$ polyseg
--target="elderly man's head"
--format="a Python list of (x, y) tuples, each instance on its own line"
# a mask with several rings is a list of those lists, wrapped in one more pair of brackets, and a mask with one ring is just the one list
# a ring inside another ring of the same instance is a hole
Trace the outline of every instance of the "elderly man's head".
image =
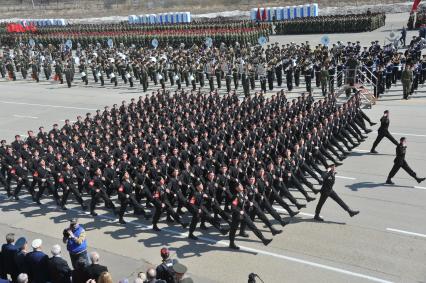
[(99, 258), (100, 258), (98, 253), (94, 251), (95, 252), (91, 252), (90, 255), (90, 257), (92, 264), (95, 264), (99, 262)]
[(146, 273), (147, 277), (147, 279), (148, 281), (156, 278), (156, 269), (152, 268), (149, 268)]
[(16, 280), (17, 283), (27, 283), (29, 282), (28, 275), (24, 273), (20, 273), (22, 274), (19, 274)]
[(61, 249), (60, 245), (56, 244), (52, 246), (51, 251), (52, 256), (59, 256), (61, 253)]

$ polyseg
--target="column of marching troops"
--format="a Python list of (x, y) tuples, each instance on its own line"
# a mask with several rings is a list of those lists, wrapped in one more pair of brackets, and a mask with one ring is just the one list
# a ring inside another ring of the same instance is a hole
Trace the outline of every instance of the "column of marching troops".
[(0, 42), (10, 46), (21, 43), (27, 43), (31, 39), (35, 41), (37, 45), (47, 46), (50, 44), (58, 46), (65, 41), (70, 40), (75, 48), (78, 44), (85, 48), (91, 45), (95, 45), (99, 44), (104, 47), (108, 47), (107, 42), (110, 38), (116, 47), (121, 43), (126, 46), (135, 45), (139, 47), (151, 46), (152, 39), (157, 39), (159, 43), (160, 47), (168, 46), (179, 47), (182, 43), (188, 46), (195, 44), (201, 44), (205, 42), (206, 37), (210, 37), (216, 42), (223, 42), (226, 44), (232, 44), (237, 41), (244, 44), (248, 43), (255, 44), (261, 36), (268, 37), (272, 30), (272, 25), (269, 23), (257, 23), (250, 21), (225, 21), (219, 22), (195, 22), (188, 24), (158, 24), (146, 25), (122, 23), (110, 24), (72, 24), (66, 26), (38, 27), (36, 32), (18, 33), (7, 33), (5, 28), (0, 27)]
[(275, 22), (275, 33), (279, 35), (288, 34), (298, 34), (321, 33), (325, 34), (330, 33), (359, 32), (373, 31), (385, 25), (385, 19), (386, 17), (384, 13), (374, 13), (366, 12), (368, 13), (360, 14), (334, 15), (326, 16), (310, 17), (300, 18)]
[[(18, 200), (24, 187), (37, 205), (44, 196), (53, 199), (63, 210), (72, 195), (85, 211), (88, 207), (92, 215), (97, 216), (96, 207), (102, 202), (118, 216), (120, 223), (125, 224), (124, 215), (128, 207), (132, 207), (135, 214), (152, 220), (153, 229), (159, 232), (158, 221), (165, 214), (168, 222), (177, 222), (185, 228), (189, 225), (189, 238), (197, 239), (194, 233), (198, 224), (200, 229), (207, 230), (209, 223), (223, 234), (229, 234), (231, 248), (238, 249), (234, 242), (239, 225), (241, 237), (249, 237), (245, 231), (248, 226), (265, 245), (271, 243), (253, 223), (256, 217), (267, 226), (273, 235), (281, 233), (266, 215), (270, 215), (281, 226), (288, 224), (274, 207), (281, 206), (292, 218), (306, 205), (294, 197), (289, 188), (294, 188), (302, 194), (307, 202), (315, 200), (306, 189), (315, 194), (319, 192), (306, 176), (310, 176), (320, 184), (327, 181), (331, 189), (334, 176), (324, 171), (331, 163), (339, 165), (349, 152), (367, 137), (363, 134), (370, 132), (365, 122), (372, 123), (360, 108), (360, 94), (354, 94), (346, 103), (339, 105), (332, 94), (316, 102), (310, 93), (289, 101), (282, 90), (268, 99), (259, 94), (240, 100), (235, 92), (222, 96), (216, 92), (204, 93), (200, 91), (167, 91), (159, 89), (154, 95), (142, 97), (99, 111), (93, 116), (89, 113), (72, 124), (67, 119), (61, 128), (56, 123), (48, 133), (41, 126), (37, 134), (30, 130), (24, 142), (18, 134), (9, 146), (2, 140), (0, 148), (1, 165), (0, 182), (9, 196)], [(357, 215), (336, 194), (329, 194), (352, 216)], [(90, 197), (89, 207), (85, 204), (84, 196)], [(190, 224), (184, 220), (189, 213), (191, 220)], [(318, 207), (316, 219), (321, 220)]]
[(288, 91), (292, 91), (295, 86), (299, 87), (303, 80), (307, 92), (312, 92), (314, 86), (321, 89), (324, 96), (328, 92), (333, 93), (347, 83), (348, 72), (358, 69), (363, 73), (356, 80), (374, 84), (374, 95), (378, 98), (400, 80), (404, 88), (403, 98), (407, 98), (426, 81), (426, 57), (420, 55), (425, 40), (414, 36), (405, 52), (400, 52), (391, 44), (381, 46), (378, 41), (371, 42), (371, 45), (362, 47), (359, 42), (335, 43), (328, 47), (320, 44), (312, 48), (309, 42), (298, 44), (290, 43), (280, 46), (276, 43), (263, 47), (237, 43), (232, 46), (227, 46), (223, 43), (219, 46), (210, 48), (203, 45), (194, 45), (188, 49), (183, 46), (176, 48), (169, 47), (153, 49), (120, 46), (115, 48), (103, 48), (98, 45), (91, 45), (86, 48), (78, 47), (73, 53), (62, 44), (58, 49), (51, 45), (47, 47), (37, 46), (33, 48), (23, 45), (3, 50), (3, 57), (0, 61), (0, 72), (3, 78), (7, 77), (12, 80), (17, 80), (16, 74), (20, 73), (23, 78), (31, 77), (36, 81), (53, 79), (61, 83), (66, 82), (70, 88), (73, 82), (81, 80), (87, 85), (91, 80), (103, 86), (107, 84), (117, 86), (120, 82), (132, 86), (138, 81), (145, 93), (151, 85), (180, 89), (185, 86), (194, 89), (207, 87), (212, 91), (225, 88), (227, 93), (234, 89), (242, 89), (246, 96), (258, 87), (265, 92), (286, 86)]

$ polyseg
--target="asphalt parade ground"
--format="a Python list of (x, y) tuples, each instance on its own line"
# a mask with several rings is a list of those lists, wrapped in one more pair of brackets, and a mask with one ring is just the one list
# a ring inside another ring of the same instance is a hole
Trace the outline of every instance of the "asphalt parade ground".
[[(135, 218), (129, 211), (125, 217), (129, 223), (125, 226), (119, 224), (112, 214), (102, 209), (96, 218), (82, 212), (71, 196), (67, 212), (61, 211), (45, 196), (40, 207), (31, 202), (29, 196), (23, 196), (19, 202), (5, 199), (5, 191), (0, 192), (0, 237), (11, 231), (19, 236), (24, 235), (30, 240), (39, 237), (44, 240), (44, 251), (48, 253), (52, 244), (62, 242), (62, 231), (68, 224), (67, 220), (76, 215), (86, 229), (90, 250), (100, 251), (101, 264), (107, 265), (116, 281), (124, 277), (132, 278), (138, 272), (160, 263), (159, 249), (166, 245), (172, 252), (172, 256), (189, 267), (189, 275), (197, 282), (246, 282), (249, 273), (254, 272), (267, 282), (426, 282), (426, 183), (418, 184), (402, 170), (394, 178), (395, 185), (385, 185), (386, 178), (393, 164), (395, 146), (385, 138), (377, 149), (380, 154), (370, 154), (369, 150), (378, 132), (373, 131), (364, 142), (345, 159), (343, 165), (337, 168), (337, 177), (334, 189), (352, 209), (361, 210), (358, 216), (351, 218), (331, 199), (324, 206), (321, 214), (325, 221), (321, 223), (312, 220), (317, 200), (307, 204), (300, 214), (291, 220), (281, 208), (277, 208), (291, 223), (283, 228), (283, 233), (274, 237), (272, 243), (266, 247), (249, 231), (250, 238), (236, 238), (241, 250), (236, 252), (227, 248), (228, 239), (211, 228), (207, 231), (196, 231), (199, 241), (187, 240), (187, 232), (177, 225), (161, 222), (162, 232), (155, 232), (150, 229), (150, 222)], [(15, 134), (25, 134), (28, 129), (36, 131), (42, 125), (49, 130), (54, 123), (63, 124), (64, 119), (76, 120), (76, 116), (99, 109), (143, 94), (139, 85), (133, 89), (122, 85), (117, 88), (111, 86), (101, 87), (92, 82), (86, 87), (79, 80), (70, 90), (64, 85), (42, 80), (38, 84), (29, 80), (12, 82), (0, 79), (0, 137), (11, 141)], [(426, 177), (426, 86), (419, 86), (419, 90), (407, 101), (402, 100), (402, 88), (400, 84), (391, 88), (372, 109), (364, 110), (372, 121), (378, 122), (384, 110), (390, 109), (390, 131), (397, 140), (404, 135), (407, 139), (407, 162), (420, 177)], [(360, 37), (364, 45), (377, 38), (381, 43), (391, 28), (401, 26), (406, 20), (405, 14), (388, 15), (388, 24), (377, 31), (369, 33), (331, 35), (330, 40), (355, 41)], [(281, 43), (303, 41), (319, 42), (320, 35), (308, 35), (292, 37), (285, 36), (273, 38)], [(289, 97), (295, 96), (304, 90), (303, 83), (299, 88), (295, 88)], [(271, 233), (257, 221), (256, 223), (269, 239)], [(68, 258), (66, 247), (62, 245), (64, 257)], [(292, 191), (302, 202), (302, 194)], [(409, 32), (407, 39), (414, 33)], [(371, 129), (377, 130), (378, 124)]]

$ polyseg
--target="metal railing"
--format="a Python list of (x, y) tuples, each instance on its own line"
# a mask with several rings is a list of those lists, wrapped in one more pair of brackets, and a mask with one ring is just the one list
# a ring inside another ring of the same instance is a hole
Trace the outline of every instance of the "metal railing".
[(344, 83), (339, 89), (337, 93), (338, 97), (345, 93), (347, 98), (348, 96), (349, 98), (351, 90), (355, 89), (360, 91), (361, 100), (364, 105), (370, 107), (375, 104), (375, 100), (374, 93), (376, 90), (376, 86), (377, 78), (369, 69), (365, 68), (358, 67), (354, 69), (346, 69), (336, 74), (336, 76), (343, 76)]

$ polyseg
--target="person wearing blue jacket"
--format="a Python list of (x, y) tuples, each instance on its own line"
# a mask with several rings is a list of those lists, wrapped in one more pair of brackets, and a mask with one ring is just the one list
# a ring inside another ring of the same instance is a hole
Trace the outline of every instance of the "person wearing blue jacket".
[(79, 259), (81, 259), (85, 261), (88, 266), (87, 244), (86, 233), (83, 227), (79, 224), (77, 218), (71, 219), (69, 228), (65, 229), (63, 232), (63, 242), (67, 244), (67, 249), (70, 255), (72, 265), (75, 270), (76, 264)]

